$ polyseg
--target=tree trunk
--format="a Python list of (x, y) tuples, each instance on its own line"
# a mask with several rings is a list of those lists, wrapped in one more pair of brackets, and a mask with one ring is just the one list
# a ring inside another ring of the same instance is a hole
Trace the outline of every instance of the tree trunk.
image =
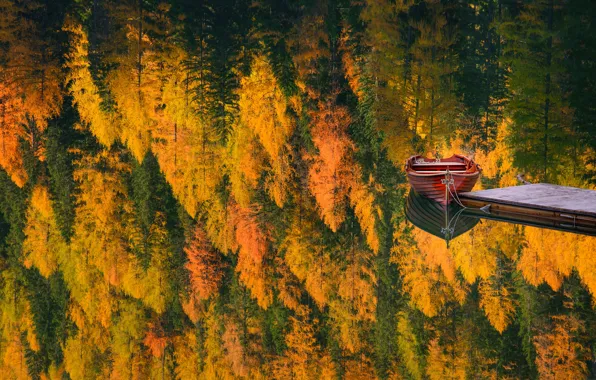
[(544, 180), (548, 182), (548, 173), (547, 169), (548, 161), (548, 141), (549, 119), (550, 100), (551, 84), (551, 77), (550, 72), (552, 57), (552, 48), (553, 40), (552, 38), (553, 22), (554, 0), (549, 0), (548, 21), (548, 28), (549, 36), (547, 41), (546, 64), (545, 90), (544, 120), (544, 155), (543, 159), (544, 169)]
[(139, 105), (141, 102), (141, 85), (142, 63), (142, 19), (143, 15), (142, 8), (142, 0), (138, 0), (138, 11), (139, 15), (138, 24), (138, 60), (137, 65), (138, 75), (137, 79), (138, 93), (138, 99)]
[(417, 83), (415, 107), (415, 111), (414, 124), (412, 129), (413, 131), (413, 143), (417, 135), (417, 129), (419, 114), (420, 91), (421, 87), (421, 81), (420, 68), (421, 64), (419, 62), (418, 66), (418, 70), (419, 70), (417, 77)]

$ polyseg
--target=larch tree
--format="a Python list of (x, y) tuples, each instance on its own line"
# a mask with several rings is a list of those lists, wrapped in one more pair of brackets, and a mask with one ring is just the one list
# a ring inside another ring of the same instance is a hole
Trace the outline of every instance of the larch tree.
[(288, 142), (293, 129), (293, 122), (287, 111), (289, 103), (279, 87), (266, 56), (254, 56), (250, 75), (242, 78), (239, 93), (239, 114), (240, 122), (247, 126), (257, 137), (266, 152), (271, 173), (267, 180), (266, 187), (269, 194), (279, 207), (283, 207), (285, 201), (287, 182), (290, 177), (290, 165), (288, 159), (289, 150)]
[(103, 145), (109, 148), (120, 136), (120, 125), (116, 115), (105, 110), (106, 106), (99, 89), (93, 78), (90, 68), (89, 49), (88, 37), (82, 25), (73, 20), (67, 20), (63, 29), (69, 34), (70, 49), (66, 56), (66, 65), (68, 72), (66, 79), (69, 86), (69, 91), (77, 108), (80, 118), (83, 123)]
[(199, 379), (202, 371), (201, 364), (202, 363), (200, 342), (197, 336), (197, 332), (195, 328), (187, 328), (178, 335), (173, 338), (174, 356), (177, 364), (176, 371), (176, 375), (185, 379)]
[(469, 365), (468, 358), (466, 353), (469, 348), (465, 338), (461, 336), (457, 339), (446, 342), (441, 340), (440, 336), (430, 340), (428, 347), (428, 352), (426, 374), (430, 380), (447, 379), (453, 380), (458, 379), (465, 379)]
[(561, 25), (563, 2), (556, 0), (535, 2), (523, 6), (516, 18), (502, 23), (499, 30), (506, 42), (504, 47), (503, 60), (512, 67), (508, 84), (512, 95), (505, 112), (512, 117), (511, 142), (515, 148), (514, 153), (515, 164), (534, 178), (547, 182), (557, 181), (565, 169), (573, 150), (572, 134), (568, 133), (572, 119), (572, 111), (566, 101), (564, 76), (561, 68), (565, 58), (558, 35)]
[(273, 364), (275, 376), (281, 378), (309, 379), (318, 377), (320, 368), (318, 363), (321, 358), (321, 353), (315, 337), (315, 329), (313, 325), (317, 323), (316, 319), (311, 323), (308, 318), (310, 311), (306, 306), (302, 306), (297, 312), (296, 316), (290, 318), (291, 324), (291, 329), (285, 337), (287, 348), (283, 357), (281, 357)]
[(350, 185), (349, 181), (352, 169), (346, 162), (353, 145), (346, 133), (350, 120), (349, 114), (344, 107), (329, 102), (320, 104), (319, 109), (312, 114), (313, 123), (311, 133), (313, 142), (318, 151), (316, 155), (312, 156), (313, 163), (309, 170), (309, 189), (316, 199), (323, 221), (330, 227), (332, 231), (336, 231), (345, 218), (345, 205)]
[(421, 345), (416, 335), (413, 330), (409, 314), (405, 311), (401, 311), (397, 317), (397, 326), (396, 326), (398, 334), (397, 339), (397, 346), (401, 361), (405, 367), (410, 376), (415, 379), (422, 379), (423, 375), (423, 364), (422, 359), (419, 353), (421, 352)]
[(321, 232), (314, 223), (316, 216), (314, 211), (305, 210), (302, 215), (296, 216), (289, 229), (281, 248), (285, 251), (284, 260), (289, 269), (304, 285), (305, 289), (314, 300), (321, 309), (327, 304), (338, 274), (337, 265), (333, 264), (329, 252), (325, 250), (323, 239)]
[(9, 173), (18, 185), (22, 186), (27, 179), (24, 169), (20, 150), (18, 148), (20, 139), (25, 140), (35, 155), (43, 160), (43, 145), (42, 134), (47, 126), (47, 120), (59, 113), (63, 97), (61, 86), (63, 79), (60, 63), (61, 55), (59, 40), (60, 22), (54, 13), (51, 17), (40, 17), (47, 12), (47, 4), (32, 0), (18, 2), (12, 0), (3, 3), (0, 7), (3, 16), (0, 21), (1, 28), (0, 41), (4, 47), (0, 53), (0, 83), (0, 129), (2, 149), (11, 155), (0, 159), (0, 163)]
[(25, 117), (22, 111), (23, 107), (22, 100), (12, 94), (16, 93), (15, 86), (2, 83), (0, 87), (0, 148), (2, 153), (0, 156), (0, 164), (5, 171), (10, 175), (14, 183), (21, 187), (23, 186), (27, 179), (27, 175), (23, 166), (22, 155), (20, 151), (20, 139), (24, 138), (24, 134), (20, 126)]
[(546, 379), (579, 378), (583, 378), (587, 375), (588, 371), (585, 360), (587, 357), (587, 348), (580, 342), (579, 338), (585, 329), (582, 322), (573, 315), (556, 315), (552, 317), (550, 329), (539, 334), (535, 337), (533, 342), (536, 349), (536, 366), (540, 377)]
[(413, 113), (411, 100), (413, 96), (411, 47), (415, 37), (414, 29), (408, 17), (409, 9), (411, 2), (402, 0), (395, 2), (384, 0), (369, 0), (366, 4), (361, 17), (368, 25), (365, 34), (365, 43), (371, 47), (364, 70), (368, 77), (366, 81), (372, 93), (374, 120), (376, 128), (384, 134), (383, 145), (388, 148), (389, 158), (397, 165), (401, 165), (408, 156), (406, 146), (413, 146), (412, 135), (413, 128), (410, 124), (410, 117)]
[(273, 302), (273, 287), (271, 275), (268, 273), (271, 269), (266, 261), (269, 251), (269, 232), (258, 221), (255, 207), (242, 207), (237, 205), (231, 209), (233, 213), (232, 218), (235, 228), (235, 235), (238, 246), (238, 261), (236, 266), (236, 270), (239, 274), (240, 279), (247, 287), (251, 292), (252, 297), (255, 298), (260, 306), (265, 309)]
[(516, 302), (513, 296), (513, 292), (511, 288), (494, 277), (489, 279), (481, 281), (479, 286), (480, 298), (480, 306), (484, 311), (490, 323), (498, 332), (502, 334), (514, 319), (516, 310)]
[(403, 289), (410, 297), (410, 303), (429, 317), (436, 316), (448, 302), (463, 302), (468, 290), (467, 285), (455, 277), (455, 266), (448, 252), (444, 246), (445, 242), (443, 240), (417, 230), (411, 232), (416, 236), (410, 240), (403, 240), (393, 247), (391, 261), (397, 263), (403, 278)]
[(341, 347), (351, 353), (359, 352), (363, 349), (362, 342), (362, 337), (366, 335), (367, 330), (375, 320), (376, 314), (377, 299), (374, 290), (374, 285), (377, 279), (372, 267), (373, 254), (365, 248), (358, 246), (352, 241), (352, 247), (343, 247), (346, 264), (340, 272), (337, 282), (337, 297), (330, 302), (329, 313)]
[(517, 262), (518, 268), (528, 283), (537, 286), (545, 281), (553, 290), (557, 290), (561, 287), (564, 278), (570, 274), (574, 264), (574, 258), (575, 254), (564, 240), (569, 235), (555, 231), (546, 230), (533, 227), (529, 227), (525, 229), (525, 246)]
[(145, 337), (146, 321), (145, 311), (138, 301), (124, 298), (118, 301), (117, 309), (114, 314), (113, 322), (109, 329), (111, 336), (112, 358), (113, 362), (112, 375), (120, 378), (131, 377), (135, 374), (137, 368), (145, 362), (140, 345), (144, 342)]
[(197, 225), (194, 230), (194, 233), (188, 245), (184, 249), (188, 259), (186, 267), (190, 274), (190, 280), (192, 293), (200, 299), (206, 299), (215, 294), (219, 288), (223, 275), (221, 260), (220, 255), (211, 245), (206, 234), (201, 226)]
[(23, 245), (24, 261), (24, 265), (29, 268), (35, 266), (44, 277), (48, 277), (58, 269), (58, 263), (63, 260), (65, 253), (68, 248), (57, 226), (51, 200), (50, 200), (47, 188), (42, 185), (37, 185), (33, 190), (31, 201), (27, 214), (27, 225), (24, 231), (26, 237)]

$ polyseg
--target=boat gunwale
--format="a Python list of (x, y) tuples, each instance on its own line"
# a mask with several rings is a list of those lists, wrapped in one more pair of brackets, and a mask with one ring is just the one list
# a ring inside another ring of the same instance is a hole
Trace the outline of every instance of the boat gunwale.
[[(444, 158), (445, 162), (437, 161), (436, 162), (430, 161), (426, 161), (420, 166), (430, 166), (434, 165), (439, 166), (447, 166), (455, 164), (470, 167), (464, 172), (455, 172), (449, 171), (454, 177), (472, 177), (480, 174), (482, 171), (481, 167), (473, 160), (465, 156), (457, 154), (454, 154), (450, 157)], [(414, 155), (406, 160), (405, 169), (407, 175), (412, 175), (418, 177), (424, 177), (426, 178), (436, 176), (444, 176), (448, 171), (449, 169), (436, 171), (432, 173), (416, 170), (415, 165), (415, 160), (419, 158), (424, 158), (420, 155)], [(462, 162), (450, 161), (446, 160), (458, 159)]]

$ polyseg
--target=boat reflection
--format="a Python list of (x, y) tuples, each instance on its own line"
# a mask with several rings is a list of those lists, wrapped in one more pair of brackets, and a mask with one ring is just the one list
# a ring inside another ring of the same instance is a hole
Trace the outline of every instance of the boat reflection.
[(529, 208), (525, 210), (519, 208), (513, 211), (505, 208), (491, 207), (478, 208), (468, 207), (462, 207), (454, 202), (446, 206), (422, 195), (411, 189), (407, 199), (406, 208), (406, 217), (414, 225), (424, 231), (445, 240), (448, 246), (450, 241), (470, 230), (482, 219), (491, 220), (515, 224), (550, 229), (560, 231), (592, 236), (596, 236), (596, 223), (591, 220), (578, 220), (544, 216)]
[(412, 224), (426, 232), (443, 239), (449, 244), (449, 241), (472, 229), (479, 221), (479, 217), (464, 215), (463, 213), (465, 209), (459, 206), (455, 203), (444, 205), (431, 199), (421, 195), (412, 189), (409, 194), (406, 205), (406, 217)]

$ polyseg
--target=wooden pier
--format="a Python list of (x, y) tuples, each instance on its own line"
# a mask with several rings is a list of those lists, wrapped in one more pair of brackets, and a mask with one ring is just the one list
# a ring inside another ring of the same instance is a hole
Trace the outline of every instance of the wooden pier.
[[(596, 191), (549, 184), (530, 184), (526, 185), (462, 193), (458, 195), (462, 203), (467, 207), (475, 209), (472, 213), (480, 217), (488, 219), (497, 219), (510, 222), (592, 235), (596, 235)], [(488, 209), (484, 216), (482, 211), (476, 210), (482, 207)]]

